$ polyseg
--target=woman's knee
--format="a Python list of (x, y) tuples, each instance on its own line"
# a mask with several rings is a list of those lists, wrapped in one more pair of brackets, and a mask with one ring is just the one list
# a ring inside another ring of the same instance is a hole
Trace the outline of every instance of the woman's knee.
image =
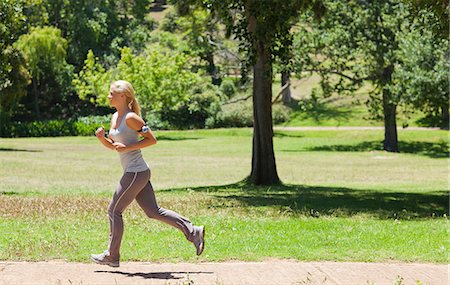
[(121, 216), (123, 211), (122, 211), (118, 208), (111, 204), (108, 208), (108, 215), (111, 217), (117, 216)]
[(148, 217), (153, 219), (157, 219), (160, 215), (160, 209), (159, 207), (157, 208), (149, 208), (145, 209), (145, 212)]

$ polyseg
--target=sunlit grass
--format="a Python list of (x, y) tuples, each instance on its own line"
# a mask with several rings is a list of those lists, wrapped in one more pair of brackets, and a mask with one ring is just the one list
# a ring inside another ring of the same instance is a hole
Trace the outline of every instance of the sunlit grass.
[[(217, 261), (233, 259), (246, 260), (259, 260), (269, 257), (306, 260), (363, 261), (370, 262), (383, 261), (431, 262), (448, 263), (447, 254), (449, 245), (447, 229), (448, 221), (441, 218), (425, 221), (409, 221), (333, 218), (250, 218), (219, 215), (197, 216), (193, 221), (207, 226), (207, 246), (203, 256), (199, 258), (195, 257), (195, 249), (180, 232), (164, 224), (146, 219), (141, 212), (128, 211), (125, 217), (126, 230), (121, 253), (122, 260), (149, 261)], [(107, 246), (108, 225), (105, 217), (89, 216), (65, 216), (48, 219), (39, 218), (35, 219), (30, 218), (16, 219), (0, 218), (2, 234), (0, 238), (0, 260), (38, 260), (61, 259), (72, 261), (88, 261), (89, 253), (100, 252)]]
[[(302, 105), (306, 102), (311, 102), (311, 94), (314, 88), (320, 91), (320, 76), (316, 74), (304, 74), (303, 79), (291, 78), (291, 96), (295, 100), (291, 105), (293, 111), (289, 120), (281, 125), (286, 126), (383, 126), (383, 119), (375, 120), (372, 116), (366, 103), (369, 98), (369, 92), (373, 89), (370, 83), (366, 83), (352, 95), (339, 95), (335, 94), (325, 97), (321, 95), (317, 96), (317, 101), (313, 104), (307, 105), (306, 109), (299, 108), (298, 104)], [(400, 105), (397, 109), (397, 124), (399, 127), (406, 126), (420, 126), (419, 120), (425, 117), (424, 113), (407, 106)], [(280, 76), (277, 74), (273, 83), (273, 93), (275, 97), (281, 89)]]
[[(447, 149), (448, 131), (400, 131), (399, 136), (401, 153), (387, 153), (382, 151), (383, 131), (306, 131), (304, 132), (276, 132), (274, 140), (278, 173), (284, 183), (317, 186), (333, 186), (390, 191), (431, 191), (447, 189)], [(52, 193), (112, 192), (122, 172), (117, 154), (101, 146), (94, 137), (66, 137), (60, 138), (0, 139), (0, 149), (8, 149), (0, 152), (0, 191)], [(206, 186), (230, 184), (242, 180), (250, 173), (252, 141), (250, 129), (229, 129), (223, 130), (172, 132), (157, 132), (158, 144), (143, 151), (146, 160), (152, 168), (152, 181), (156, 190), (184, 187)]]
[[(285, 185), (266, 187), (254, 187), (241, 182), (250, 172), (252, 133), (250, 129), (157, 132), (158, 145), (144, 150), (144, 155), (152, 168), (152, 178), (159, 205), (179, 212), (197, 224), (205, 224), (207, 228), (207, 248), (200, 260), (212, 261), (233, 259), (256, 260), (272, 257), (306, 260), (447, 262), (449, 245), (448, 232), (448, 131), (403, 131), (399, 132), (401, 153), (387, 153), (380, 150), (383, 133), (379, 131), (328, 131), (276, 132), (274, 140), (278, 173)], [(72, 261), (86, 261), (90, 253), (103, 251), (107, 245), (108, 229), (107, 206), (121, 173), (117, 154), (102, 147), (94, 138), (62, 138), (0, 139), (0, 260), (35, 260), (66, 259)], [(122, 260), (181, 261), (197, 261), (192, 244), (185, 241), (181, 233), (167, 225), (147, 219), (134, 202), (124, 214), (126, 228), (122, 251)]]

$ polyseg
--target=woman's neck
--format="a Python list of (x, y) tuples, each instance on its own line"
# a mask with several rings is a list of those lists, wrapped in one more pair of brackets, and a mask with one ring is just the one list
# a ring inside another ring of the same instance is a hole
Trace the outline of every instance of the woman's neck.
[(117, 108), (116, 106), (117, 113), (118, 111), (118, 116), (120, 117), (129, 112), (130, 111), (132, 111), (127, 107), (129, 106), (118, 106)]

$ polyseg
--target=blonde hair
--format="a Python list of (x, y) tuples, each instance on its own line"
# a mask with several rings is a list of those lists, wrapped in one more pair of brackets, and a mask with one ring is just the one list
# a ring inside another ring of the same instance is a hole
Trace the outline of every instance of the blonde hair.
[(117, 80), (111, 84), (113, 91), (119, 94), (124, 94), (125, 96), (126, 94), (128, 107), (134, 112), (140, 116), (141, 114), (141, 109), (136, 97), (135, 96), (134, 90), (132, 86), (128, 81), (122, 80)]

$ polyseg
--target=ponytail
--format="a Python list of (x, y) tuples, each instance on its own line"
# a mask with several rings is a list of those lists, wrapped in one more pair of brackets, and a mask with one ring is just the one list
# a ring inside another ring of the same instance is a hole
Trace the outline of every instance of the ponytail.
[(131, 110), (138, 115), (141, 116), (141, 108), (137, 100), (137, 98), (133, 98), (135, 99), (132, 99), (130, 103), (128, 105)]

